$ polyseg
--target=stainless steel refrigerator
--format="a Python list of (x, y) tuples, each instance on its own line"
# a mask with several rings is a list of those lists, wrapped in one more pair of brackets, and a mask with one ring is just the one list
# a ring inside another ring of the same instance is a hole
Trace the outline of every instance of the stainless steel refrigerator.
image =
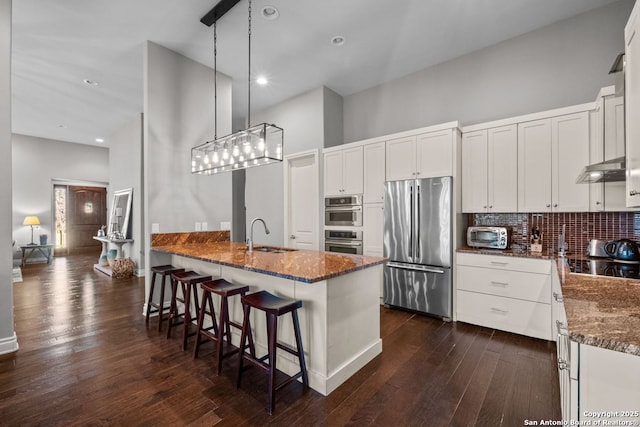
[(385, 182), (384, 228), (384, 256), (389, 258), (384, 268), (384, 301), (386, 305), (400, 307), (448, 319), (452, 318), (452, 177), (439, 177), (422, 179)]

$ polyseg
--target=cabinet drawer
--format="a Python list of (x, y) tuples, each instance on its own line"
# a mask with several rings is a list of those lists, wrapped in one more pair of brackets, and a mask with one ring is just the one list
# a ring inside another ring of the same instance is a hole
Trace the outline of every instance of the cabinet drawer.
[(511, 298), (515, 298), (535, 302), (539, 302), (547, 304), (551, 303), (551, 275), (524, 272), (474, 267), (459, 264), (458, 269), (457, 289)]
[(531, 259), (518, 257), (493, 255), (462, 253), (457, 253), (457, 265), (463, 265), (508, 270), (545, 274), (550, 274), (551, 270), (551, 261), (547, 260)]
[(551, 340), (551, 308), (550, 304), (545, 304), (471, 292), (457, 290), (457, 320), (464, 322), (547, 340)]

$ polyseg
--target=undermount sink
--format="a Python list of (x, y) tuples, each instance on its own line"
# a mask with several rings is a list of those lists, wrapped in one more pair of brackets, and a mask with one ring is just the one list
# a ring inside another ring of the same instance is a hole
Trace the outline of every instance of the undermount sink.
[(283, 253), (297, 251), (297, 249), (266, 246), (256, 246), (252, 249), (255, 251), (265, 252), (272, 253)]

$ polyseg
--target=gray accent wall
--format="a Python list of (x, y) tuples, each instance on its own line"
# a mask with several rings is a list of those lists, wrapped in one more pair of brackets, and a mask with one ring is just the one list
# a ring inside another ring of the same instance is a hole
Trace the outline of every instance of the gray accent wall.
[[(624, 50), (623, 29), (634, 4), (634, 0), (622, 0), (469, 54), (361, 92), (344, 97), (344, 142), (346, 143), (397, 132), (457, 120), (462, 126), (593, 101), (600, 88), (614, 83), (614, 78), (607, 73), (617, 53)], [(441, 42), (425, 40), (425, 49), (429, 49), (429, 43)]]
[[(325, 127), (324, 110), (325, 88), (321, 87), (278, 104), (270, 108), (252, 114), (252, 124), (258, 124), (264, 122), (276, 125), (284, 129), (284, 144), (283, 155), (288, 155), (314, 149), (322, 150), (325, 139), (324, 131)], [(284, 221), (283, 217), (284, 203), (284, 167), (282, 163), (278, 163), (246, 169), (246, 178), (245, 200), (246, 208), (247, 238), (250, 232), (249, 227), (252, 220), (259, 217), (264, 219), (271, 231), (271, 235), (265, 235), (262, 224), (257, 224), (254, 228), (254, 241), (258, 244), (284, 246)]]
[(0, 98), (3, 102), (0, 102), (0, 200), (4, 201), (0, 205), (0, 354), (10, 353), (18, 350), (18, 344), (14, 329), (12, 266), (12, 209), (11, 205), (12, 193), (11, 96), (11, 0), (0, 0)]
[[(229, 173), (208, 176), (191, 174), (191, 148), (212, 139), (214, 135), (214, 73), (212, 69), (152, 42), (146, 42), (144, 49), (143, 151), (144, 173), (144, 228), (147, 278), (150, 278), (149, 266), (168, 262), (157, 254), (150, 258), (150, 237), (153, 224), (158, 224), (160, 233), (195, 231), (195, 222), (208, 222), (208, 230), (219, 230), (221, 221), (231, 221), (232, 214), (231, 177)], [(218, 136), (224, 136), (231, 131), (231, 78), (218, 73)]]
[(138, 114), (109, 138), (110, 147), (109, 152), (109, 189), (107, 201), (108, 207), (107, 212), (111, 212), (112, 201), (114, 192), (132, 187), (132, 206), (130, 215), (129, 232), (134, 242), (125, 247), (125, 255), (133, 259), (136, 265), (136, 273), (140, 275), (144, 273), (144, 258), (143, 190), (142, 131), (142, 114)]
[(324, 147), (326, 148), (342, 144), (344, 135), (343, 117), (344, 113), (343, 104), (343, 99), (340, 95), (328, 88), (323, 87), (323, 93), (324, 101), (323, 105), (324, 123)]
[(49, 243), (54, 243), (55, 231), (53, 207), (53, 183), (73, 185), (87, 185), (108, 187), (109, 178), (109, 152), (107, 148), (22, 135), (12, 134), (13, 182), (13, 237), (16, 241), (16, 246), (30, 242), (31, 236), (30, 227), (22, 225), (25, 215), (37, 215), (42, 223), (34, 232), (34, 240), (37, 241), (40, 234), (47, 234)]

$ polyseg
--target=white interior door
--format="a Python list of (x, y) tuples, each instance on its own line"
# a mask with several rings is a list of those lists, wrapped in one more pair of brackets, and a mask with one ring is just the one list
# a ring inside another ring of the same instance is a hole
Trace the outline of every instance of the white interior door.
[(286, 157), (285, 190), (285, 236), (284, 241), (288, 248), (319, 250), (319, 213), (318, 157), (318, 153), (315, 149), (313, 152), (302, 153)]

